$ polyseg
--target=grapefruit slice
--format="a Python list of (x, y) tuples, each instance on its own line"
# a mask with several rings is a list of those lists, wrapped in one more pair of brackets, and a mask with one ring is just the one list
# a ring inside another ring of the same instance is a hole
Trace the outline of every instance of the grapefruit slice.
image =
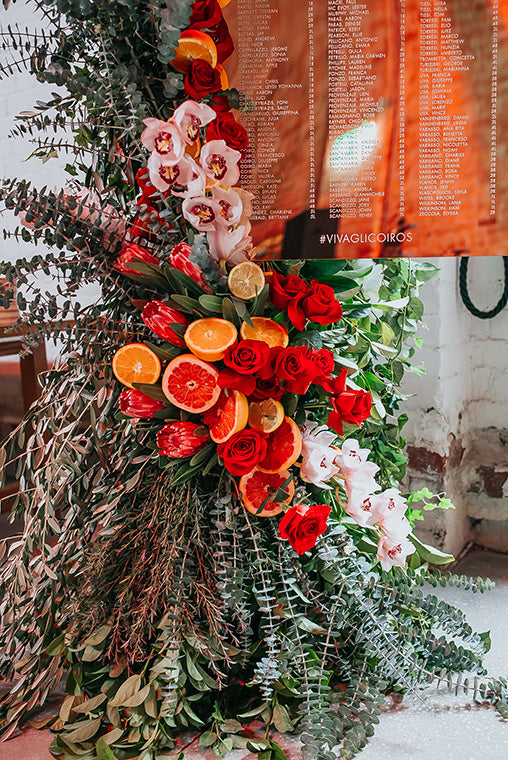
[(236, 327), (230, 321), (220, 318), (211, 317), (196, 320), (189, 325), (185, 333), (184, 338), (185, 342), (194, 355), (203, 360), (212, 362), (221, 360), (224, 356), (228, 348), (235, 343), (238, 335)]
[(153, 384), (158, 380), (161, 370), (161, 363), (159, 358), (149, 347), (142, 343), (130, 343), (117, 350), (112, 359), (112, 366), (113, 372), (118, 381), (129, 388), (133, 388), (133, 382), (141, 383)]
[(175, 57), (169, 61), (170, 65), (176, 70), (181, 73), (188, 73), (193, 61), (198, 59), (208, 62), (214, 69), (217, 64), (217, 49), (214, 41), (211, 36), (206, 33), (199, 30), (185, 30), (181, 34)]
[(252, 300), (260, 293), (264, 286), (265, 282), (265, 277), (262, 268), (253, 262), (249, 261), (238, 263), (230, 272), (228, 278), (228, 286), (233, 295), (243, 300)]
[(257, 317), (255, 316), (251, 318), (253, 328), (246, 322), (242, 322), (240, 330), (240, 334), (242, 338), (263, 341), (271, 347), (281, 347), (285, 348), (289, 342), (289, 337), (287, 331), (283, 326), (271, 319), (263, 317)]
[(162, 382), (162, 389), (165, 395), (174, 406), (185, 411), (196, 414), (206, 411), (216, 404), (221, 392), (218, 382), (219, 371), (213, 366), (191, 354), (183, 354), (170, 361), (163, 375)]
[(267, 473), (279, 473), (287, 469), (295, 463), (301, 454), (302, 444), (302, 439), (300, 431), (297, 424), (289, 417), (285, 416), (283, 422), (274, 432), (270, 434), (267, 440), (268, 451), (265, 459), (257, 465), (261, 471)]
[(223, 390), (216, 405), (205, 414), (204, 419), (205, 424), (209, 425), (209, 431), (211, 439), (218, 444), (226, 441), (233, 435), (246, 427), (249, 413), (249, 405), (246, 397), (242, 392), (235, 390)]
[(249, 406), (249, 413), (248, 420), (250, 427), (268, 433), (274, 432), (284, 421), (284, 408), (280, 401), (272, 398), (268, 398), (259, 402), (251, 402)]
[[(290, 475), (289, 471), (281, 471), (280, 473), (272, 474), (266, 473), (255, 467), (252, 471), (240, 478), (239, 487), (247, 511), (255, 515), (265, 498), (279, 488), (281, 488)], [(283, 510), (282, 503), (272, 501), (269, 499), (261, 512), (256, 516), (267, 517), (279, 515)], [(295, 488), (293, 480), (291, 480), (284, 489), (288, 494), (287, 498), (283, 500), (285, 504), (289, 504), (294, 494)]]

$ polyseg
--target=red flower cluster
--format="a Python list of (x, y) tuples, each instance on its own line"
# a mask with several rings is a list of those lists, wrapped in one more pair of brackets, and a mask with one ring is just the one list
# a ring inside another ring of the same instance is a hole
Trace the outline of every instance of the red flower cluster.
[(342, 316), (342, 308), (336, 297), (332, 287), (316, 280), (312, 280), (310, 286), (301, 278), (295, 275), (284, 276), (274, 271), (270, 286), (270, 299), (277, 308), (286, 310), (290, 321), (299, 330), (304, 330), (307, 320), (323, 325), (328, 325), (338, 321)]
[(147, 303), (144, 308), (141, 316), (145, 325), (159, 337), (175, 346), (183, 348), (186, 345), (183, 339), (174, 332), (172, 325), (177, 324), (184, 326), (188, 326), (188, 321), (181, 313), (159, 300), (155, 300)]
[(232, 53), (234, 49), (234, 44), (227, 25), (224, 19), (221, 7), (218, 0), (196, 0), (192, 6), (192, 13), (190, 19), (190, 29), (202, 29), (211, 36), (216, 45), (218, 59), (219, 63), (223, 63)]
[(305, 346), (294, 346), (269, 348), (265, 342), (253, 340), (240, 340), (229, 348), (224, 358), (226, 368), (220, 372), (219, 383), (221, 387), (241, 391), (257, 400), (265, 398), (279, 398), (286, 392), (304, 395), (311, 384), (321, 384), (332, 381), (328, 376), (334, 368), (334, 361), (332, 353), (326, 349), (316, 351)]
[(124, 389), (119, 396), (119, 401), (120, 411), (127, 416), (140, 419), (148, 419), (153, 417), (155, 412), (165, 408), (165, 404), (150, 397), (138, 389)]
[(208, 443), (209, 437), (202, 425), (189, 421), (176, 421), (167, 424), (161, 429), (157, 436), (157, 444), (159, 448), (159, 455), (174, 458), (180, 458), (194, 455)]
[(128, 266), (130, 263), (138, 261), (158, 265), (160, 261), (145, 248), (133, 243), (126, 243), (123, 247), (114, 265), (117, 270), (123, 274), (138, 274), (140, 273)]
[(288, 540), (293, 549), (300, 555), (304, 553), (315, 546), (317, 538), (326, 532), (327, 524), (327, 519), (331, 510), (330, 506), (323, 504), (310, 506), (302, 505), (291, 507), (286, 513), (280, 522), (279, 527), (279, 536)]

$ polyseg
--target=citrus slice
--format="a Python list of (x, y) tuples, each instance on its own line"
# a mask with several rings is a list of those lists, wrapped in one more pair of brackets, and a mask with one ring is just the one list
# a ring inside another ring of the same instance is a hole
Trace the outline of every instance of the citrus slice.
[(259, 340), (265, 342), (271, 347), (275, 347), (279, 346), (284, 348), (288, 345), (289, 339), (288, 333), (283, 326), (271, 319), (263, 317), (252, 317), (251, 320), (254, 326), (253, 328), (246, 322), (242, 322), (240, 333), (241, 337), (245, 339)]
[(234, 434), (245, 428), (247, 424), (249, 412), (249, 405), (246, 397), (242, 392), (235, 390), (223, 390), (216, 405), (205, 416), (204, 421), (209, 427), (210, 438), (217, 443), (224, 443)]
[(231, 1), (232, 0), (218, 0), (220, 7), (223, 8), (228, 5)]
[(184, 338), (185, 342), (194, 355), (206, 361), (218, 361), (223, 358), (228, 348), (236, 342), (237, 336), (237, 330), (235, 326), (227, 320), (213, 317), (196, 320), (189, 325), (185, 333)]
[(183, 354), (170, 361), (163, 375), (162, 382), (162, 389), (165, 395), (172, 404), (178, 408), (191, 413), (201, 413), (209, 409), (217, 403), (221, 390), (218, 381), (219, 372), (214, 366), (196, 357), (192, 354)]
[(187, 73), (191, 66), (193, 61), (198, 59), (206, 61), (215, 69), (217, 62), (217, 49), (214, 41), (211, 36), (206, 33), (199, 30), (185, 30), (181, 34), (175, 57), (169, 61), (170, 65), (179, 72), (183, 73)]
[(133, 388), (133, 383), (140, 383), (153, 384), (158, 380), (161, 370), (161, 362), (159, 358), (149, 347), (142, 343), (130, 343), (117, 350), (112, 359), (112, 368), (115, 376), (119, 382), (128, 387)]
[[(284, 471), (274, 474), (265, 473), (256, 467), (251, 471), (240, 478), (239, 487), (245, 507), (250, 513), (255, 515), (257, 511), (267, 496), (283, 486), (290, 475), (289, 471)], [(262, 510), (257, 516), (266, 517), (279, 515), (283, 510), (283, 505), (278, 501), (276, 502), (269, 499)], [(294, 495), (295, 487), (292, 479), (286, 486), (284, 490), (288, 493), (288, 497), (282, 501), (288, 505)]]
[(215, 69), (219, 72), (220, 75), (221, 89), (226, 91), (229, 87), (229, 81), (227, 73), (224, 67), (220, 63), (216, 63)]
[(229, 275), (228, 280), (228, 285), (230, 290), (233, 295), (243, 300), (252, 300), (260, 293), (263, 288), (265, 283), (265, 279), (263, 271), (258, 265), (250, 261), (245, 261), (234, 266)]
[(201, 149), (201, 141), (198, 137), (192, 144), (187, 144), (185, 148), (185, 153), (191, 156), (192, 158), (197, 159), (199, 156)]
[(248, 420), (250, 427), (268, 433), (274, 432), (284, 421), (284, 408), (280, 401), (270, 398), (257, 402), (251, 402), (249, 406), (249, 411)]
[(274, 432), (270, 434), (267, 440), (267, 454), (265, 458), (258, 466), (261, 471), (268, 473), (278, 473), (287, 469), (295, 463), (301, 454), (302, 444), (302, 439), (300, 431), (297, 424), (289, 417), (285, 416), (283, 422)]

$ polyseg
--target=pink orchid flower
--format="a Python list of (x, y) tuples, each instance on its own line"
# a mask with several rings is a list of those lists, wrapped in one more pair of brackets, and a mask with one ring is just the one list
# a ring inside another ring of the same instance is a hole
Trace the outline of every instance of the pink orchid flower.
[(231, 189), (227, 190), (219, 186), (213, 186), (211, 190), (213, 199), (221, 206), (222, 210), (220, 221), (227, 226), (239, 223), (243, 210), (243, 205), (240, 197), (238, 193)]
[(166, 164), (162, 157), (154, 151), (148, 160), (147, 165), (151, 184), (163, 193), (175, 185), (180, 186), (186, 186), (192, 181), (194, 174), (193, 160), (186, 154), (175, 164)]
[(183, 103), (175, 110), (172, 118), (182, 134), (184, 139), (187, 144), (194, 144), (199, 138), (201, 128), (205, 126), (217, 117), (215, 111), (205, 104), (198, 103), (194, 101), (188, 100)]
[(146, 148), (151, 152), (155, 151), (165, 163), (169, 165), (178, 163), (184, 155), (185, 149), (185, 141), (177, 125), (171, 122), (165, 122), (161, 120), (153, 118), (148, 118), (143, 121), (147, 128), (141, 133), (141, 141)]
[(207, 176), (219, 183), (228, 186), (233, 186), (239, 180), (239, 171), (238, 162), (242, 156), (241, 152), (228, 147), (224, 140), (212, 140), (203, 146), (200, 156), (200, 162)]
[(221, 224), (222, 207), (214, 200), (205, 196), (199, 196), (197, 197), (189, 197), (185, 199), (182, 205), (182, 211), (183, 215), (190, 223), (193, 226), (200, 231), (208, 232), (213, 231)]
[(324, 489), (332, 488), (326, 483), (340, 472), (334, 461), (337, 451), (331, 444), (336, 438), (336, 434), (325, 426), (319, 426), (316, 422), (307, 420), (301, 428), (302, 438), (302, 464), (300, 470), (300, 477), (305, 481)]
[(228, 228), (223, 225), (219, 224), (216, 229), (207, 233), (210, 254), (214, 260), (226, 260), (233, 264), (236, 264), (249, 259), (249, 254), (252, 247), (252, 238), (248, 235), (245, 226), (239, 226), (235, 229)]
[(394, 566), (405, 567), (407, 556), (413, 553), (415, 549), (411, 541), (406, 538), (403, 538), (395, 542), (390, 540), (390, 538), (383, 536), (378, 543), (377, 554), (383, 570), (388, 571)]

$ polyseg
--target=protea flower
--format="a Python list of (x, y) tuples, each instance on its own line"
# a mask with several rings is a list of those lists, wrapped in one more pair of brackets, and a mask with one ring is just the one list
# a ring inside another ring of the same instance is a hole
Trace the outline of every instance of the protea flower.
[(128, 266), (129, 263), (138, 261), (151, 264), (157, 265), (159, 264), (159, 260), (145, 248), (133, 243), (127, 243), (122, 249), (119, 256), (114, 264), (115, 268), (123, 274), (138, 274), (140, 273)]
[(185, 341), (173, 331), (172, 325), (177, 324), (187, 326), (189, 321), (178, 311), (170, 307), (162, 301), (155, 300), (149, 302), (144, 308), (142, 314), (142, 318), (146, 326), (151, 330), (159, 337), (177, 347), (185, 347)]
[(177, 421), (166, 424), (157, 435), (157, 444), (159, 448), (159, 455), (174, 458), (180, 458), (194, 455), (208, 443), (209, 437), (202, 425), (188, 421)]
[(119, 404), (121, 412), (129, 417), (145, 419), (152, 418), (155, 412), (162, 409), (166, 406), (161, 402), (154, 399), (137, 389), (124, 389), (119, 397)]

